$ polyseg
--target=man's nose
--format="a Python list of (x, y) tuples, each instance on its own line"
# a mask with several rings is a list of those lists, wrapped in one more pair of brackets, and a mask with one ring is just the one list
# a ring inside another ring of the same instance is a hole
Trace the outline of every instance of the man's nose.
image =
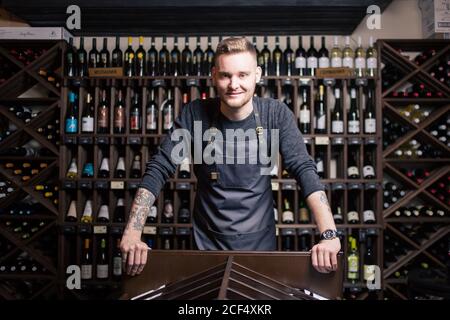
[(232, 77), (231, 78), (229, 84), (229, 88), (233, 90), (235, 90), (239, 88), (239, 81), (238, 77), (234, 76)]

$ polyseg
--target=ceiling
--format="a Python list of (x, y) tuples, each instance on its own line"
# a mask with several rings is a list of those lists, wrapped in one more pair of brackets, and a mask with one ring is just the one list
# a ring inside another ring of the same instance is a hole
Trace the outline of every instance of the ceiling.
[(257, 35), (290, 34), (334, 34), (338, 35), (351, 34), (365, 16), (368, 5), (378, 5), (382, 12), (393, 0), (280, 0), (276, 1), (258, 0), (233, 1), (227, 0), (198, 0), (194, 1), (172, 0), (78, 0), (0, 0), (1, 6), (32, 26), (40, 27), (47, 26), (64, 26), (69, 15), (65, 12), (68, 5), (77, 4), (81, 10), (81, 30), (70, 30), (74, 35), (142, 35), (146, 36), (177, 35), (226, 35), (253, 34)]

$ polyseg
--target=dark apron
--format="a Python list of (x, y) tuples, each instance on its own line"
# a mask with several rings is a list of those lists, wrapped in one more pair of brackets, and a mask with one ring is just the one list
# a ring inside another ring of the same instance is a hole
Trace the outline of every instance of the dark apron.
[[(258, 152), (249, 155), (249, 143), (245, 143), (246, 156), (256, 157), (256, 164), (251, 164), (248, 158), (244, 164), (237, 164), (237, 160), (232, 164), (227, 164), (224, 157), (224, 164), (216, 164), (208, 165), (204, 163), (195, 167), (198, 184), (194, 208), (193, 223), (193, 230), (196, 247), (201, 250), (262, 250), (271, 251), (276, 249), (275, 223), (273, 212), (273, 198), (270, 181), (270, 175), (260, 175), (261, 165), (258, 158)], [(214, 106), (210, 105), (212, 112), (210, 123), (210, 128), (218, 128), (220, 113), (220, 101), (216, 98)], [(253, 99), (253, 113), (257, 129), (262, 131), (262, 127), (259, 112), (260, 108), (258, 99)], [(257, 134), (257, 144), (259, 149), (265, 141), (262, 135)], [(217, 139), (216, 143), (224, 143)]]

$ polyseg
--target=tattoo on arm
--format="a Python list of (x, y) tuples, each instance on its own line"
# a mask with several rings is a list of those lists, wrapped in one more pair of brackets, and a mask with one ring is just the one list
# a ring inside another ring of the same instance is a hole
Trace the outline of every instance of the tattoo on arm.
[(131, 209), (128, 226), (126, 227), (131, 227), (137, 231), (142, 231), (146, 219), (150, 210), (150, 207), (154, 204), (155, 198), (152, 193), (145, 189), (139, 188), (137, 192)]
[(332, 213), (331, 210), (330, 206), (327, 199), (325, 192), (321, 191), (320, 194), (320, 200), (327, 208), (330, 213)]

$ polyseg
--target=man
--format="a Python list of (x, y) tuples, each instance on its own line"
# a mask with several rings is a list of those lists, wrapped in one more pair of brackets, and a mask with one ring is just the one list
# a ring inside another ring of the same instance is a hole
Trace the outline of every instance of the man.
[[(279, 132), (279, 148), (285, 167), (297, 180), (307, 204), (314, 215), (322, 240), (312, 248), (312, 264), (320, 272), (327, 273), (337, 269), (337, 255), (341, 247), (332, 215), (323, 186), (319, 181), (315, 164), (308, 154), (293, 114), (287, 106), (277, 100), (254, 97), (255, 86), (261, 79), (261, 69), (257, 64), (255, 47), (245, 38), (228, 38), (220, 42), (216, 51), (215, 62), (212, 72), (213, 81), (219, 98), (194, 101), (184, 106), (172, 129), (185, 129), (193, 136), (195, 121), (201, 121), (201, 133), (210, 132), (209, 139), (190, 142), (195, 147), (202, 146), (205, 151), (209, 147), (226, 146), (226, 150), (236, 150), (243, 145), (236, 146), (234, 140), (224, 139), (226, 130), (232, 129), (236, 130), (253, 131), (256, 138), (244, 144), (246, 162), (229, 162), (228, 153), (223, 160), (212, 163), (204, 160), (199, 164), (194, 158), (194, 170), (198, 183), (193, 216), (193, 230), (196, 247), (201, 250), (276, 250), (275, 223), (273, 217), (273, 198), (269, 174), (263, 174), (265, 166), (261, 162), (261, 154), (249, 147), (256, 144), (258, 151), (272, 143), (271, 138), (276, 138)], [(147, 261), (147, 245), (141, 241), (141, 233), (149, 211), (165, 182), (177, 169), (172, 154), (175, 144), (169, 136), (165, 136), (157, 153), (147, 164), (146, 171), (135, 197), (121, 243), (127, 274), (134, 275), (141, 273)], [(223, 157), (224, 153), (215, 149), (214, 156)]]

